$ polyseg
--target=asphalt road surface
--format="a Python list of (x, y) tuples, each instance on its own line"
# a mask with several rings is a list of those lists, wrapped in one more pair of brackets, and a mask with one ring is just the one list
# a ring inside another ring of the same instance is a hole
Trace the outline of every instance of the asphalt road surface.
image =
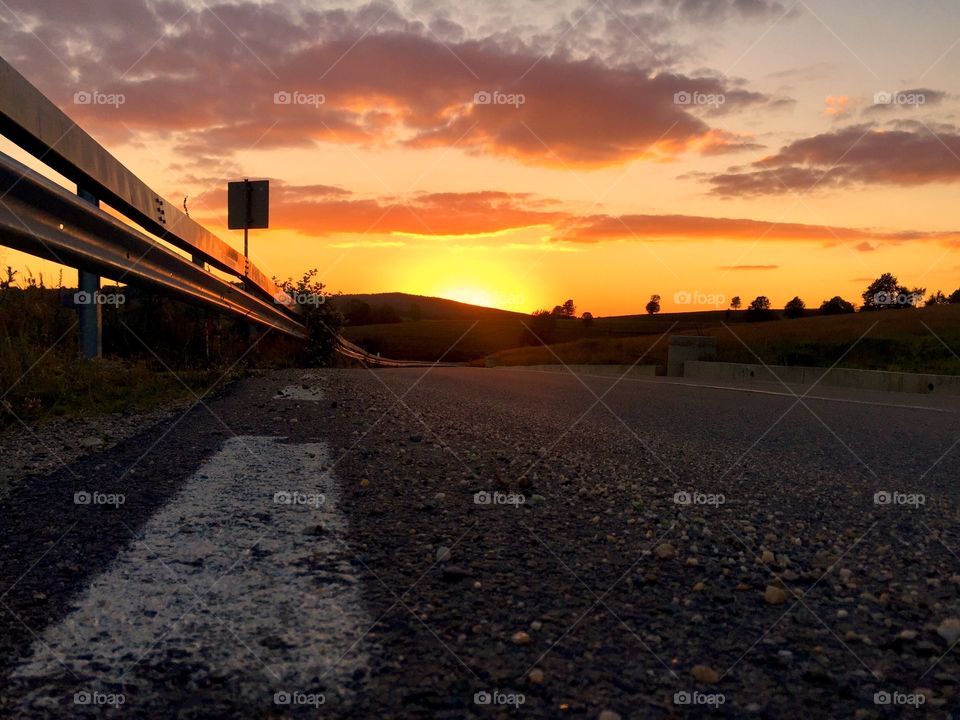
[(486, 718), (851, 717), (949, 717), (960, 711), (960, 529), (958, 525), (960, 401), (940, 397), (757, 385), (728, 387), (655, 379), (618, 379), (504, 369), (426, 368), (382, 371), (284, 371), (248, 379), (109, 450), (80, 458), (50, 475), (17, 480), (0, 505), (0, 717)]

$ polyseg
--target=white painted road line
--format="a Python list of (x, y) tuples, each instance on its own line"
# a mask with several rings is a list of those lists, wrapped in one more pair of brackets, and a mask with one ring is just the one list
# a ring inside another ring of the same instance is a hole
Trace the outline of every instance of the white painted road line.
[(361, 604), (356, 573), (339, 538), (346, 532), (346, 517), (337, 509), (337, 494), (332, 477), (321, 468), (330, 459), (325, 444), (285, 444), (281, 438), (250, 436), (231, 439), (186, 482), (183, 490), (145, 524), (138, 541), (133, 541), (79, 598), (64, 621), (46, 629), (28, 661), (17, 669), (14, 676), (38, 681), (23, 703), (24, 718), (41, 707), (69, 711), (75, 699), (62, 693), (65, 686), (80, 694), (123, 693), (126, 707), (158, 707), (147, 677), (154, 678), (177, 666), (170, 678), (182, 678), (186, 667), (189, 685), (224, 682), (232, 697), (249, 701), (251, 708), (272, 706), (275, 692), (310, 703), (309, 696), (332, 701), (354, 670), (367, 664), (360, 639), (372, 624)]
[(323, 399), (323, 393), (318, 386), (302, 385), (291, 385), (283, 388), (272, 398), (276, 400), (290, 400), (316, 402)]

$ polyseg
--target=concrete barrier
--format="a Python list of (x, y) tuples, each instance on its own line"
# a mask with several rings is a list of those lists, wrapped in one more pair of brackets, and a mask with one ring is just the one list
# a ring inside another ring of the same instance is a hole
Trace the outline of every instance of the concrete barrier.
[(681, 336), (677, 335), (669, 338), (667, 374), (672, 377), (681, 377), (684, 373), (684, 361), (691, 361), (708, 360), (716, 357), (717, 349), (717, 338), (710, 336)]
[(921, 374), (834, 368), (791, 366), (765, 366), (757, 364), (710, 362), (688, 360), (684, 362), (683, 377), (706, 380), (770, 382), (792, 384), (843, 387), (894, 392), (951, 394), (960, 394), (960, 376)]
[(569, 365), (555, 364), (548, 365), (500, 366), (494, 366), (500, 369), (521, 370), (544, 372), (567, 373), (571, 371), (575, 374), (588, 375), (597, 375), (613, 377), (622, 377), (626, 372), (626, 377), (651, 377), (656, 376), (657, 366), (653, 365), (600, 365), (578, 364)]

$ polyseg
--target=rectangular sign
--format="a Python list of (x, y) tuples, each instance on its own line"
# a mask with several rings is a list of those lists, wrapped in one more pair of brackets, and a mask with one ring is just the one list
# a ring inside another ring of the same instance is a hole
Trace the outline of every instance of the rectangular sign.
[(256, 229), (269, 227), (269, 180), (263, 180), (251, 181), (246, 180), (228, 183), (228, 229)]

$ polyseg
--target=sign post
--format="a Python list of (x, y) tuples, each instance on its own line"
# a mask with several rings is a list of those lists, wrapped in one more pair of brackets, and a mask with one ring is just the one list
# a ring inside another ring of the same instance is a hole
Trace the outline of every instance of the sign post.
[(242, 180), (228, 183), (228, 229), (244, 229), (244, 258), (249, 259), (248, 233), (249, 229), (269, 228), (269, 180)]

